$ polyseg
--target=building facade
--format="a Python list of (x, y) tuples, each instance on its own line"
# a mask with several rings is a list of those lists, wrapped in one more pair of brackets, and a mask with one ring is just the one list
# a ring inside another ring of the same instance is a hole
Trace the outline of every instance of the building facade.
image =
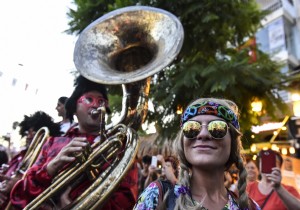
[[(261, 22), (262, 26), (260, 30), (259, 29), (255, 35), (257, 47), (264, 52), (270, 55), (272, 60), (278, 61), (283, 64), (282, 72), (291, 75), (300, 73), (300, 0), (257, 0), (260, 9), (268, 12), (268, 14)], [(284, 155), (293, 155), (300, 159), (300, 138), (298, 139), (297, 134), (300, 130), (300, 119), (294, 111), (294, 116), (288, 116), (280, 122), (268, 122), (256, 129), (260, 129), (264, 134), (261, 140), (263, 142), (260, 147), (256, 144), (252, 145), (253, 148), (262, 149), (267, 147), (265, 143), (269, 140), (269, 146), (277, 149)], [(284, 101), (292, 108), (294, 108), (296, 103), (300, 104), (300, 81), (299, 84), (295, 83), (291, 92), (281, 91), (280, 94)], [(290, 129), (291, 125), (296, 125), (299, 120), (299, 129)], [(263, 131), (263, 127), (269, 128)], [(298, 98), (295, 97), (298, 93)]]

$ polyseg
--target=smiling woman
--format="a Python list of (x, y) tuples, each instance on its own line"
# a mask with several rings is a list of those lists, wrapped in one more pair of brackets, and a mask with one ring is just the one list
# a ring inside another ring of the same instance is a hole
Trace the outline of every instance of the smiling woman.
[[(199, 209), (203, 210), (212, 209), (250, 209), (255, 210), (260, 208), (253, 200), (249, 198), (245, 190), (246, 186), (246, 171), (243, 164), (243, 158), (240, 153), (241, 149), (241, 135), (238, 119), (238, 108), (234, 102), (227, 100), (211, 98), (201, 98), (190, 103), (183, 113), (181, 120), (181, 130), (178, 137), (175, 142), (175, 149), (179, 155), (180, 165), (180, 173), (178, 183), (171, 189), (162, 200), (162, 194), (166, 189), (160, 190), (160, 187), (154, 182), (149, 185), (140, 196), (134, 209), (163, 209), (167, 206), (167, 209)], [(226, 188), (224, 184), (224, 172), (229, 169), (234, 164), (239, 170), (238, 196), (233, 192)], [(170, 203), (169, 200), (175, 201)]]

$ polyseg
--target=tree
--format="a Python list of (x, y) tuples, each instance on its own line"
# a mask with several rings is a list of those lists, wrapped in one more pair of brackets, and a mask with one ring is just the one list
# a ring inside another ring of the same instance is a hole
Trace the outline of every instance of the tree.
[[(136, 4), (155, 7), (164, 9), (179, 17), (185, 31), (184, 45), (180, 53), (171, 66), (160, 72), (152, 83), (150, 96), (155, 108), (155, 112), (148, 112), (147, 122), (155, 122), (160, 139), (174, 138), (179, 128), (180, 117), (175, 113), (179, 107), (186, 107), (188, 102), (198, 97), (218, 97), (227, 98), (235, 101), (240, 108), (240, 118), (242, 131), (248, 131), (251, 125), (259, 124), (261, 117), (251, 111), (251, 102), (257, 99), (262, 100), (264, 107), (264, 115), (272, 116), (275, 120), (281, 114), (286, 114), (288, 110), (286, 105), (277, 92), (288, 89), (288, 76), (280, 72), (281, 64), (271, 60), (269, 56), (258, 50), (256, 46), (247, 46), (246, 41), (255, 37), (255, 32), (259, 29), (261, 20), (267, 13), (259, 10), (255, 0), (219, 0), (209, 1), (187, 0), (125, 0), (73, 0), (77, 6), (77, 10), (70, 9), (68, 13), (70, 19), (68, 33), (79, 34), (90, 23), (104, 14), (115, 9)], [(249, 56), (249, 52), (256, 54), (254, 59)], [(249, 142), (244, 145), (248, 147)]]

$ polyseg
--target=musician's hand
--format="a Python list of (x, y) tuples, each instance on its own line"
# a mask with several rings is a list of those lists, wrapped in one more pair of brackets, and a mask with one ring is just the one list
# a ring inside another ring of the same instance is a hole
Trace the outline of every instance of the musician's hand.
[(85, 137), (76, 137), (72, 139), (69, 144), (68, 144), (64, 147), (62, 149), (55, 158), (51, 161), (49, 163), (47, 166), (47, 170), (49, 175), (51, 176), (55, 176), (61, 168), (62, 169), (65, 165), (66, 164), (72, 162), (76, 159), (75, 158), (76, 153), (78, 153), (82, 152), (84, 148), (88, 143)]
[(7, 201), (8, 197), (9, 196), (5, 193), (0, 192), (0, 205), (2, 205)]
[(7, 193), (8, 190), (7, 191), (8, 186), (7, 187), (8, 181), (9, 180), (5, 180), (1, 182), (0, 192), (3, 194), (8, 194), (8, 191)]
[(59, 202), (57, 205), (58, 209), (62, 209), (68, 205), (72, 202), (71, 198), (69, 196), (70, 193), (72, 188), (70, 187), (69, 187), (61, 194)]
[(7, 180), (11, 179), (9, 178), (11, 177), (3, 174), (0, 174), (0, 181)]
[(19, 176), (16, 176), (12, 177), (8, 180), (2, 181), (1, 184), (0, 192), (1, 192), (5, 194), (9, 194), (15, 184), (18, 180), (20, 180), (21, 177)]

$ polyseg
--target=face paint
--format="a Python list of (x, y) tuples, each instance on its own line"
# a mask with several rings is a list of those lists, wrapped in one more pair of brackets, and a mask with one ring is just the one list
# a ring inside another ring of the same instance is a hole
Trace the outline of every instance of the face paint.
[(96, 97), (92, 95), (86, 94), (82, 95), (78, 100), (77, 103), (81, 103), (88, 107), (98, 107), (102, 106), (106, 107), (108, 102), (107, 101), (105, 98), (101, 97)]

